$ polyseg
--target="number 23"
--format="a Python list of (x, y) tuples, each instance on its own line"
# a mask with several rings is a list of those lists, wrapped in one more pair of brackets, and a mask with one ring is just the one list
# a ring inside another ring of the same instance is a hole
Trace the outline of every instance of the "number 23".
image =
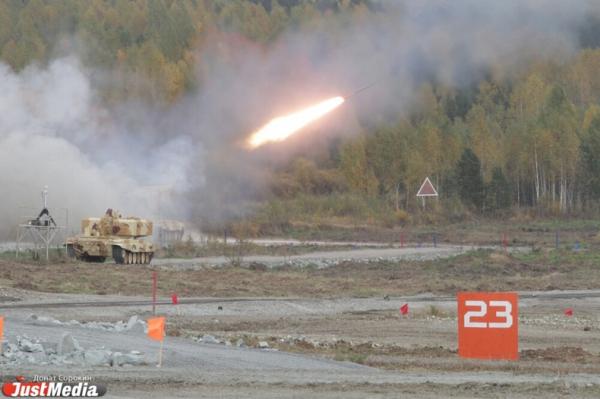
[(497, 310), (495, 314), (496, 318), (503, 318), (503, 322), (492, 322), (488, 323), (484, 322), (478, 322), (472, 321), (472, 318), (485, 316), (487, 313), (487, 305), (484, 301), (472, 300), (465, 301), (465, 305), (471, 307), (471, 306), (480, 308), (477, 310), (471, 310), (466, 312), (464, 316), (464, 327), (469, 328), (509, 328), (513, 325), (512, 308), (512, 304), (507, 301), (495, 301), (493, 300), (489, 302), (489, 307), (500, 307), (504, 310)]

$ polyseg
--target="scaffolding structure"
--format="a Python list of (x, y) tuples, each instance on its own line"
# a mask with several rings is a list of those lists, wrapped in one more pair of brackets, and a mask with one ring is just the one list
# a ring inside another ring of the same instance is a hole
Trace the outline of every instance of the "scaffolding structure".
[[(21, 254), (25, 243), (29, 243), (28, 249), (32, 250), (34, 259), (40, 259), (40, 251), (44, 251), (46, 261), (49, 261), (49, 252), (50, 248), (54, 243), (63, 242), (66, 238), (65, 234), (68, 224), (68, 208), (62, 208), (51, 209), (47, 208), (47, 186), (42, 192), (43, 206), (41, 213), (36, 212), (35, 208), (29, 207), (21, 207), (21, 221), (17, 227), (16, 254), (17, 259)], [(54, 218), (55, 213), (62, 217), (57, 222)]]
[(31, 242), (33, 245), (32, 249), (34, 258), (39, 259), (41, 250), (45, 251), (45, 257), (47, 262), (49, 259), (49, 250), (58, 234), (60, 230), (64, 230), (65, 226), (56, 225), (41, 226), (24, 223), (18, 225), (17, 234), (16, 257), (19, 258), (23, 246), (23, 242), (26, 241)]

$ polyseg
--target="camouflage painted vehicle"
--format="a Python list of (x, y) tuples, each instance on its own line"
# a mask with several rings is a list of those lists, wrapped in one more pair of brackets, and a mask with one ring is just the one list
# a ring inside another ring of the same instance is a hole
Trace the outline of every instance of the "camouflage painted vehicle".
[(143, 237), (151, 236), (153, 231), (153, 223), (149, 220), (133, 217), (123, 218), (118, 212), (108, 209), (102, 218), (87, 218), (82, 220), (81, 225), (82, 234), (67, 239), (66, 244), (68, 255), (77, 259), (88, 262), (104, 262), (107, 257), (112, 257), (117, 264), (149, 264), (154, 254), (153, 244), (149, 241), (144, 240)]

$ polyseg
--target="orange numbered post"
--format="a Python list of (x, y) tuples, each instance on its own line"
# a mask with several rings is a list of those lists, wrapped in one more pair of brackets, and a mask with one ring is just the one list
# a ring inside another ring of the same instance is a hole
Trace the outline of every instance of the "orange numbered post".
[(518, 360), (518, 294), (512, 293), (461, 292), (457, 294), (458, 316), (458, 336), (459, 356), (467, 358)]

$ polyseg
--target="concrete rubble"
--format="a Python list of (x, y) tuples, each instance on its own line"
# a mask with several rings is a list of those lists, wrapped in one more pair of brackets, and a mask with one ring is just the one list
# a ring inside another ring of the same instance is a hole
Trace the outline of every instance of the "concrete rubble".
[(28, 353), (37, 352), (43, 352), (44, 350), (43, 346), (39, 343), (34, 343), (30, 341), (27, 337), (18, 337), (18, 341), (17, 342), (18, 348), (24, 352), (30, 352)]
[(113, 366), (122, 366), (130, 364), (133, 365), (140, 365), (144, 364), (144, 357), (142, 353), (138, 351), (130, 351), (129, 353), (113, 352), (111, 358), (111, 362)]
[(64, 333), (58, 345), (57, 352), (60, 355), (65, 355), (69, 353), (82, 350), (78, 342), (74, 339), (70, 333)]
[(199, 342), (211, 344), (219, 344), (222, 342), (214, 337), (215, 336), (205, 334), (197, 341)]
[(84, 349), (70, 333), (64, 333), (59, 343), (51, 342), (46, 342), (26, 336), (18, 336), (14, 339), (3, 343), (2, 352), (0, 356), (0, 365), (23, 365), (28, 364), (43, 365), (68, 365), (93, 367), (104, 366), (120, 367), (146, 364), (143, 354), (137, 351), (132, 351), (125, 353), (110, 350), (103, 347), (99, 348), (90, 348)]
[[(352, 347), (358, 345), (369, 345), (374, 348), (382, 347), (382, 345), (368, 341), (355, 342), (338, 338), (334, 336), (321, 340), (317, 340), (303, 336), (295, 336), (289, 335), (281, 337), (260, 337), (262, 339), (255, 340), (259, 337), (247, 340), (239, 338), (234, 342), (224, 337), (216, 337), (206, 334), (201, 337), (189, 337), (193, 340), (200, 343), (221, 344), (228, 346), (234, 346), (240, 348), (246, 348), (250, 347), (258, 349), (276, 351), (278, 346), (282, 345), (289, 346), (296, 346), (304, 348), (321, 348), (325, 349), (330, 348), (335, 348), (339, 346), (347, 346)], [(252, 344), (247, 344), (248, 340)]]
[(301, 335), (295, 336), (290, 335), (277, 337), (273, 336), (259, 336), (239, 338), (233, 341), (231, 336), (225, 336), (217, 337), (207, 334), (200, 336), (188, 335), (187, 337), (192, 340), (199, 343), (218, 344), (240, 348), (252, 348), (276, 351), (278, 346), (296, 346), (304, 348), (335, 348), (339, 346), (371, 345), (374, 349), (383, 346), (369, 341), (363, 341), (357, 342), (342, 339), (332, 336), (318, 340)]
[(145, 334), (147, 330), (147, 323), (139, 318), (135, 315), (131, 316), (127, 322), (119, 321), (115, 323), (107, 322), (97, 322), (93, 321), (89, 322), (80, 322), (76, 320), (71, 320), (67, 322), (63, 322), (54, 318), (45, 316), (40, 316), (33, 314), (28, 317), (29, 323), (36, 325), (74, 326), (93, 329), (98, 329), (106, 331), (119, 332), (130, 332), (140, 334)]

